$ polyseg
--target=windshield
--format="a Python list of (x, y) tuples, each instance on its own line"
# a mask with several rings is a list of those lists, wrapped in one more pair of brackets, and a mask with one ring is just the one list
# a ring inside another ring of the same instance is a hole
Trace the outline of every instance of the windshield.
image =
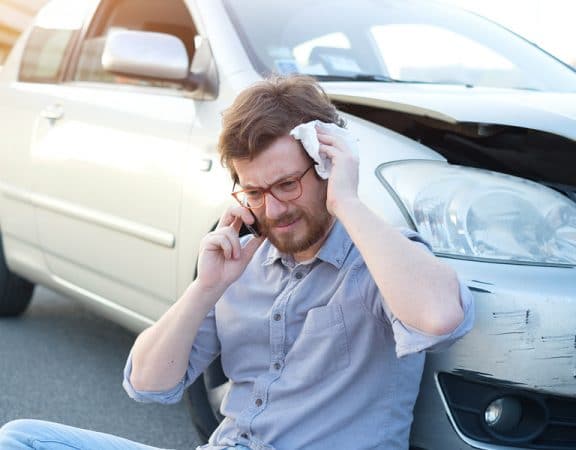
[(242, 41), (256, 69), (261, 73), (298, 73), (312, 75), (324, 80), (344, 79), (449, 84), (554, 91), (576, 91), (576, 72), (530, 43), (507, 30), (483, 18), (459, 9), (425, 0), (361, 0), (349, 1), (327, 0), (294, 0), (278, 2), (267, 0), (225, 0), (226, 7)]

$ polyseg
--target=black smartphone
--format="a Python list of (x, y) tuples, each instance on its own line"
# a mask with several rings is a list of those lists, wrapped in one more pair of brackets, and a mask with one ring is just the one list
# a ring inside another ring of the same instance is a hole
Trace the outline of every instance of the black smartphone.
[(249, 210), (252, 215), (254, 219), (254, 223), (250, 225), (251, 224), (244, 223), (244, 225), (248, 230), (251, 233), (256, 237), (260, 237), (260, 232), (257, 219), (252, 210)]

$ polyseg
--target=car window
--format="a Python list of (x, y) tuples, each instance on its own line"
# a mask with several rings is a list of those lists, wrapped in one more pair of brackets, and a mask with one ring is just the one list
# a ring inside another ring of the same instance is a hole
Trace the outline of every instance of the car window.
[(324, 81), (347, 79), (360, 81), (375, 80), (390, 82), (441, 83), (446, 84), (570, 92), (576, 91), (576, 72), (539, 48), (499, 25), (460, 9), (429, 0), (291, 0), (287, 2), (277, 2), (266, 0), (223, 0), (226, 10), (256, 70), (262, 74), (275, 73), (297, 73), (313, 75)]
[(101, 59), (107, 35), (115, 30), (130, 30), (159, 32), (173, 35), (179, 38), (183, 43), (191, 60), (194, 54), (194, 45), (196, 33), (196, 28), (189, 11), (182, 0), (121, 0), (103, 2), (96, 15), (97, 21), (91, 24), (88, 32), (81, 45), (77, 66), (73, 77), (75, 81), (98, 82), (181, 89), (181, 83), (147, 79), (134, 76), (111, 74), (102, 67)]
[(19, 80), (26, 82), (52, 83), (60, 80), (64, 69), (65, 56), (71, 51), (72, 45), (81, 28), (91, 1), (75, 0), (56, 0), (47, 4), (38, 14), (25, 46), (19, 73)]
[[(315, 74), (324, 75), (328, 73), (325, 67), (326, 61), (323, 61), (318, 58), (318, 49), (328, 49), (327, 52), (342, 53), (347, 52), (351, 46), (346, 34), (339, 32), (322, 35), (305, 41), (295, 46), (292, 52), (297, 63), (297, 67), (301, 67), (307, 65), (309, 74)], [(345, 58), (342, 57), (333, 59), (334, 64), (346, 64)], [(286, 57), (291, 57), (289, 52)], [(279, 72), (285, 72), (280, 68)]]
[(390, 24), (372, 27), (370, 31), (376, 42), (391, 77), (400, 80), (424, 80), (428, 82), (490, 86), (499, 87), (518, 87), (528, 85), (531, 81), (525, 78), (523, 72), (510, 60), (486, 46), (459, 33), (432, 25), (422, 24)]

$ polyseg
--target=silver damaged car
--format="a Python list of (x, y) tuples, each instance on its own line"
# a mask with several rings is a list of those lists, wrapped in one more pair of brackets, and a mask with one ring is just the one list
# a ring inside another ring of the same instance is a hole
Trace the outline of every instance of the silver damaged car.
[[(0, 315), (18, 315), (26, 310), (34, 284), (42, 284), (76, 299), (97, 312), (137, 332), (156, 321), (194, 278), (199, 239), (214, 227), (221, 212), (231, 201), (232, 182), (215, 153), (221, 113), (241, 90), (270, 73), (302, 73), (317, 77), (360, 142), (360, 195), (367, 204), (393, 224), (417, 229), (432, 245), (437, 256), (454, 267), (476, 296), (476, 323), (473, 331), (446, 352), (429, 354), (411, 432), (412, 449), (576, 449), (576, 71), (510, 31), (470, 13), (427, 0), (288, 0), (51, 0), (15, 46), (0, 75)], [(194, 425), (205, 438), (220, 420), (218, 405), (227, 383), (218, 360), (189, 388)]]

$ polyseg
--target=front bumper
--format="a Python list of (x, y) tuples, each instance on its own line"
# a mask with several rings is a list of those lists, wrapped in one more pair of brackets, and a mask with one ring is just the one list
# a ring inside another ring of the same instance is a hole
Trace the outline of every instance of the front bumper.
[[(472, 331), (447, 351), (428, 355), (412, 429), (411, 444), (416, 447), (429, 450), (482, 449), (576, 449), (576, 414), (554, 412), (545, 406), (546, 401), (561, 402), (560, 411), (576, 408), (576, 268), (555, 268), (484, 263), (452, 259), (446, 259), (475, 294), (476, 322)], [(462, 416), (462, 411), (473, 405), (483, 404), (478, 392), (484, 392), (496, 398), (500, 395), (519, 395), (535, 406), (534, 411), (527, 407), (523, 415), (534, 422), (532, 428), (521, 435), (492, 433), (485, 423), (482, 407), (475, 413), (473, 407)], [(446, 379), (475, 383), (471, 384), (469, 399), (464, 395), (455, 400), (446, 389)], [(561, 426), (554, 429), (548, 426), (559, 419)], [(479, 391), (471, 388), (479, 384), (486, 389)], [(444, 377), (443, 383), (441, 374), (450, 374), (460, 378)], [(540, 401), (545, 403), (539, 410)]]

